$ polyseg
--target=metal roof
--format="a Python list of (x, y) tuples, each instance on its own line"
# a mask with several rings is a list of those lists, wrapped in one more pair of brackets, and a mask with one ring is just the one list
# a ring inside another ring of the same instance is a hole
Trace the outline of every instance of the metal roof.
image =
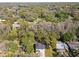
[(64, 49), (67, 49), (68, 48), (66, 44), (60, 41), (58, 41), (56, 45), (56, 49), (62, 49), (60, 50)]

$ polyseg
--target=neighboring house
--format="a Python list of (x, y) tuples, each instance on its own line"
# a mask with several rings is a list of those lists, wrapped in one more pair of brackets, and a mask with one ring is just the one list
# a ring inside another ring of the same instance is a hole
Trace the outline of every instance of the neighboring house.
[(78, 50), (79, 48), (79, 42), (69, 42), (68, 44), (71, 49), (74, 50)]
[(7, 21), (5, 20), (0, 19), (0, 23), (1, 22)]
[(0, 19), (0, 25), (1, 23), (2, 25), (5, 20)]
[(18, 22), (14, 22), (13, 26), (12, 24), (13, 28), (20, 29), (20, 24)]
[(56, 45), (57, 52), (61, 53), (62, 55), (63, 53), (64, 51), (65, 53), (65, 49), (68, 49), (67, 45), (64, 43), (60, 41), (58, 41)]
[(36, 55), (39, 57), (45, 57), (45, 45), (44, 45), (40, 43), (36, 42), (35, 45), (36, 51)]

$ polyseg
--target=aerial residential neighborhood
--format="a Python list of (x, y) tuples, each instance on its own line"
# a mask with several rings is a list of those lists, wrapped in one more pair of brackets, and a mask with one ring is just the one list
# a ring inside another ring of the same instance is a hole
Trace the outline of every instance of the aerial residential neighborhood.
[(0, 3), (0, 57), (79, 57), (79, 3), (75, 3), (76, 2), (72, 3)]

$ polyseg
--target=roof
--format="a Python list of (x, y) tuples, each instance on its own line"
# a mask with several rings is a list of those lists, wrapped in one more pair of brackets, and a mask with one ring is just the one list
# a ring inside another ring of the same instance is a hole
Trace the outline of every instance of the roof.
[(0, 21), (6, 21), (1, 19), (0, 19)]
[(68, 47), (67, 46), (65, 43), (64, 43), (60, 41), (58, 41), (56, 45), (56, 49), (61, 49), (62, 50)]
[(38, 42), (35, 42), (36, 46), (36, 49), (45, 49), (45, 45)]
[(70, 42), (68, 43), (70, 47), (70, 48), (75, 49), (79, 49), (79, 42)]

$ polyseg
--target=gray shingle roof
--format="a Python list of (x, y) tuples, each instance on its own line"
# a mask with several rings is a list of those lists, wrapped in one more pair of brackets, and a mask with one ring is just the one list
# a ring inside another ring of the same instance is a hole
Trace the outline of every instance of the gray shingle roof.
[(41, 44), (42, 43), (35, 42), (36, 46), (36, 49), (45, 49), (45, 45)]
[(68, 43), (70, 47), (70, 48), (75, 49), (79, 49), (79, 42), (71, 42), (69, 43)]

